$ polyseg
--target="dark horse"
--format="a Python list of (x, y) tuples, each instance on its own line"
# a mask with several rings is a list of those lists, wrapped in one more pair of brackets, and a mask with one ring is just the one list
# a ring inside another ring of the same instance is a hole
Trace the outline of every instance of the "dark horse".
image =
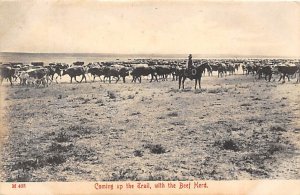
[(187, 77), (188, 78), (191, 80), (195, 79), (195, 90), (198, 82), (199, 88), (200, 90), (201, 88), (201, 78), (203, 73), (206, 68), (207, 70), (207, 71), (211, 72), (211, 68), (207, 62), (206, 63), (199, 65), (201, 66), (194, 67), (190, 69), (188, 69), (184, 68), (179, 71), (179, 90), (181, 87), (181, 83), (182, 85), (182, 89), (184, 89), (184, 83)]

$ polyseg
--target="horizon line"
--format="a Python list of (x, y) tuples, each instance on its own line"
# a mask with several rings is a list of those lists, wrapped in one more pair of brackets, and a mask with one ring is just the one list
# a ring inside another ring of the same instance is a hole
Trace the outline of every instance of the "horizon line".
[[(22, 54), (89, 54), (112, 55), (116, 55), (114, 56), (121, 55), (144, 55), (149, 56), (153, 55), (164, 56), (168, 56), (172, 55), (177, 56), (182, 56), (190, 54), (188, 53), (143, 53), (112, 53), (106, 52), (108, 53), (92, 52), (20, 52), (0, 51), (0, 53)], [(262, 58), (260, 57), (273, 58), (300, 58), (300, 56), (290, 56), (262, 55), (257, 55), (237, 54), (193, 54), (191, 55), (198, 56), (206, 57), (204, 56), (211, 57), (224, 57), (237, 58), (241, 57), (248, 58), (253, 58), (257, 57)]]

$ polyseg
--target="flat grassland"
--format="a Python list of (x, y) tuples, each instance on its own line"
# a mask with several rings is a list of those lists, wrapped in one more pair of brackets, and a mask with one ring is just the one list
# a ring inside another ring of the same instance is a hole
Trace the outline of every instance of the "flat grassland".
[(2, 132), (1, 162), (0, 181), (103, 181), (144, 180), (194, 180), (199, 179), (226, 180), (249, 179), (300, 179), (300, 84), (296, 84), (292, 81), (283, 84), (276, 81), (255, 80), (252, 76), (234, 75), (221, 78), (215, 76), (202, 78), (202, 90), (193, 90), (194, 81), (186, 81), (186, 90), (178, 90), (178, 83), (170, 80), (150, 83), (144, 78), (141, 83), (131, 83), (129, 78), (126, 83), (116, 83), (91, 82), (70, 84), (68, 80), (42, 88), (14, 86), (6, 86), (6, 96), (4, 100), (6, 115), (2, 117), (7, 119), (7, 132)]

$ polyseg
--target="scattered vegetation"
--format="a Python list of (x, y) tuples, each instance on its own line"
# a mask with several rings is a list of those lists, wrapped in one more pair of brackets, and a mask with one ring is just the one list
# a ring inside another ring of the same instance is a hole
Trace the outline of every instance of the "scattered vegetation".
[(217, 146), (221, 148), (222, 149), (226, 150), (230, 150), (235, 151), (235, 152), (240, 150), (239, 145), (238, 147), (238, 143), (231, 139), (227, 139), (223, 140), (219, 140), (215, 141), (214, 146)]
[(112, 91), (107, 91), (108, 95), (109, 98), (112, 99), (116, 99), (116, 93)]
[(160, 144), (148, 144), (144, 145), (145, 150), (146, 149), (149, 149), (150, 152), (154, 154), (161, 154), (166, 153), (166, 149)]
[(167, 116), (172, 117), (177, 117), (178, 116), (178, 112), (171, 112), (167, 114)]

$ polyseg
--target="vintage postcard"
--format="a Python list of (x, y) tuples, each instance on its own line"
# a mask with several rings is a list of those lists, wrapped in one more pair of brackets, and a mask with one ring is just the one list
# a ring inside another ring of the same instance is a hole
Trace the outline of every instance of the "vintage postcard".
[(0, 194), (168, 194), (299, 194), (300, 188), (300, 3), (296, 1), (93, 1), (6, 1), (0, 0)]

